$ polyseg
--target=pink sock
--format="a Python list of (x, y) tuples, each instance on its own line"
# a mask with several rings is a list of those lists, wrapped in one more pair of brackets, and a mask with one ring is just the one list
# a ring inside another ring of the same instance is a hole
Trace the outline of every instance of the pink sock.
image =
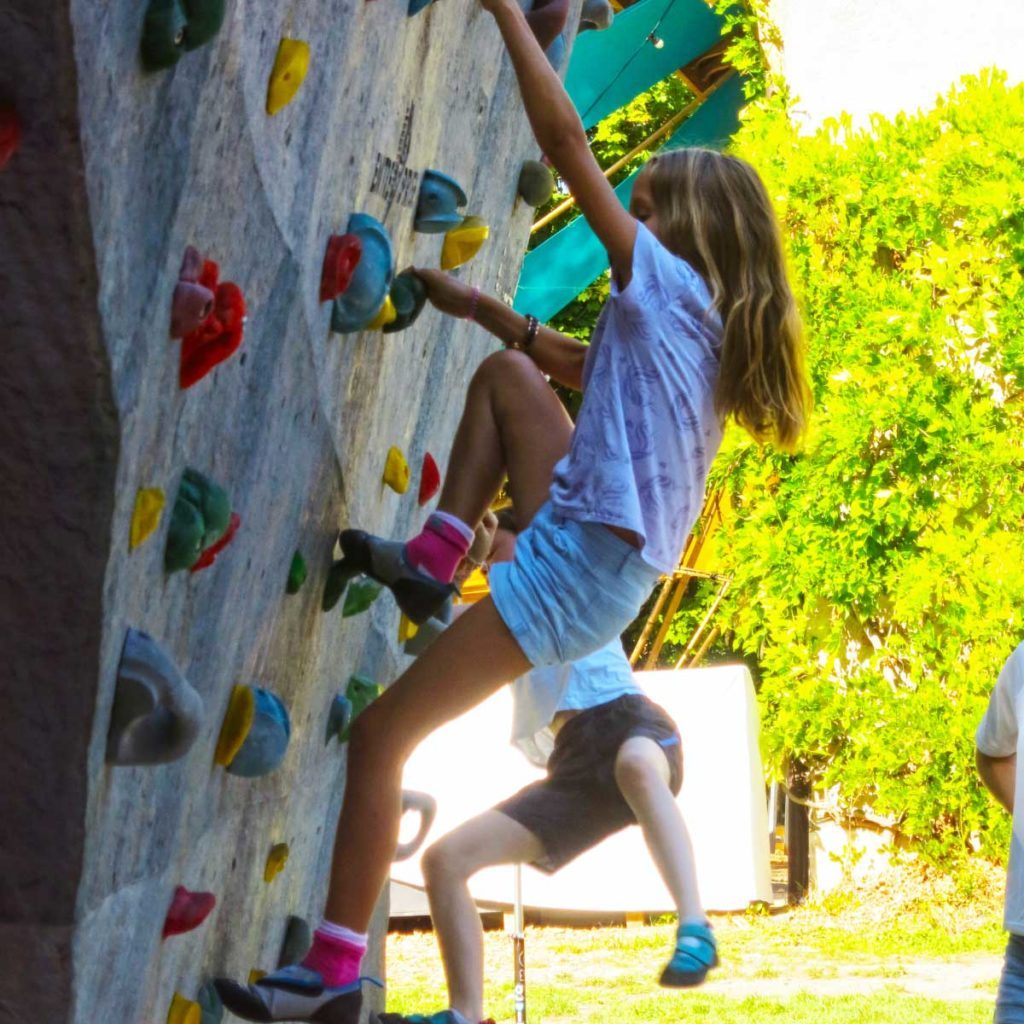
[(405, 556), (411, 565), (443, 583), (451, 583), (456, 569), (469, 550), (474, 534), (468, 526), (456, 517), (444, 512), (434, 512), (428, 519), (421, 533), (405, 545)]
[(366, 952), (367, 936), (324, 920), (314, 933), (312, 947), (301, 964), (319, 973), (327, 987), (338, 987), (354, 983), (358, 978), (363, 956)]

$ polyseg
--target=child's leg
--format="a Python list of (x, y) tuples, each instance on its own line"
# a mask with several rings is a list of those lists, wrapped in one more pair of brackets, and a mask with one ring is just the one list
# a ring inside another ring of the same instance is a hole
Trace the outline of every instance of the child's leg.
[(425, 852), (421, 864), (446, 976), (450, 1006), (473, 1024), (483, 1019), (483, 932), (478, 911), (469, 891), (468, 879), (485, 867), (503, 864), (532, 862), (543, 854), (543, 847), (539, 839), (523, 826), (500, 812), (489, 810), (465, 823), (442, 838)]
[(700, 900), (692, 845), (684, 820), (670, 788), (670, 767), (664, 751), (657, 742), (647, 737), (635, 736), (626, 740), (619, 749), (615, 765), (615, 778), (620, 790), (640, 824), (653, 860), (676, 905), (680, 920), (706, 920)]

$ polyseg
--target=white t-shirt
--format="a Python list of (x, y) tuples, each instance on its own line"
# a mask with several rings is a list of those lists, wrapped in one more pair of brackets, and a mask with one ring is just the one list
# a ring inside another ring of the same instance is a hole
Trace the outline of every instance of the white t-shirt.
[(1024, 718), (1024, 644), (1020, 644), (1005, 664), (990, 697), (989, 705), (977, 731), (976, 742), (979, 751), (991, 757), (1006, 757), (1017, 754), (1015, 778), (1012, 837), (1007, 878), (1004, 912), (1004, 926), (1007, 931), (1024, 936), (1024, 774), (1024, 730), (1020, 726)]
[(634, 680), (631, 666), (624, 653), (620, 639), (616, 636), (608, 644), (574, 663), (549, 666), (533, 670), (515, 680), (511, 685), (513, 697), (513, 724), (511, 742), (533, 763), (541, 767), (545, 766), (553, 748), (555, 738), (549, 726), (556, 713), (565, 710), (585, 710), (608, 702), (626, 694), (643, 692)]

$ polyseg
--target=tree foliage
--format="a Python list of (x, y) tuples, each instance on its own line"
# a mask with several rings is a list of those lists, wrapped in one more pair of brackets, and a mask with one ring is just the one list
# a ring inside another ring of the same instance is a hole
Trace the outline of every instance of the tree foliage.
[(1003, 817), (979, 786), (973, 766), (973, 734), (999, 670), (1024, 633), (1024, 280), (1024, 88), (1008, 88), (1004, 76), (990, 73), (965, 81), (928, 113), (873, 120), (870, 132), (855, 132), (847, 119), (829, 123), (814, 135), (800, 136), (780, 104), (763, 104), (747, 117), (733, 148), (761, 171), (779, 211), (807, 331), (816, 409), (805, 449), (795, 457), (757, 446), (731, 429), (713, 472), (712, 486), (724, 486), (732, 504), (722, 537), (723, 566), (735, 579), (720, 616), (734, 650), (758, 663), (767, 755), (780, 773), (788, 759), (799, 760), (846, 813), (882, 816), (932, 858), (952, 860), (978, 846), (997, 853), (1006, 841)]

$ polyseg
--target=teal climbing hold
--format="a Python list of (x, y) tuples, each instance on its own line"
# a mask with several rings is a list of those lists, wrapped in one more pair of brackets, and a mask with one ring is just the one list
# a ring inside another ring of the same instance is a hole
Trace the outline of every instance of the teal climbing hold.
[(225, 0), (150, 0), (144, 21), (141, 48), (143, 63), (149, 69), (159, 69), (174, 66), (185, 52), (193, 50), (211, 40), (221, 28), (225, 12)]
[(201, 1013), (201, 1024), (222, 1024), (224, 1017), (224, 1007), (222, 1002), (213, 982), (209, 982), (203, 986), (198, 995), (197, 1000)]
[(164, 566), (167, 572), (189, 569), (196, 565), (205, 550), (217, 544), (225, 534), (231, 524), (231, 499), (224, 489), (194, 469), (186, 468), (172, 510), (165, 551)]
[(396, 319), (383, 327), (383, 333), (388, 334), (403, 330), (411, 326), (419, 316), (427, 302), (427, 290), (422, 280), (413, 271), (404, 271), (395, 277), (390, 290), (390, 296), (396, 312)]
[(414, 230), (420, 233), (442, 234), (462, 223), (464, 217), (457, 212), (457, 208), (465, 206), (468, 201), (466, 194), (458, 183), (452, 178), (438, 171), (428, 169), (423, 174), (414, 221)]
[(300, 963), (309, 951), (312, 945), (313, 939), (312, 931), (307, 921), (299, 916), (291, 915), (288, 920), (278, 961), (278, 968)]
[(322, 611), (326, 613), (332, 610), (341, 598), (350, 580), (360, 574), (358, 569), (353, 568), (347, 560), (342, 559), (333, 563), (329, 571), (325, 585), (321, 603)]
[(354, 333), (367, 327), (381, 310), (388, 296), (393, 276), (393, 260), (391, 239), (383, 224), (367, 214), (355, 213), (350, 216), (346, 233), (357, 237), (362, 245), (362, 253), (344, 292), (334, 299), (332, 306), (331, 330), (337, 333)]
[(346, 594), (342, 612), (343, 618), (353, 617), (366, 611), (374, 602), (383, 590), (383, 585), (368, 577), (362, 577), (351, 584)]
[(346, 734), (353, 715), (353, 708), (352, 703), (345, 694), (338, 694), (332, 700), (329, 712), (326, 730), (325, 745), (329, 745), (330, 741), (335, 738), (342, 742), (342, 737)]
[(203, 714), (203, 701), (170, 658), (151, 636), (137, 629), (128, 628), (118, 668), (117, 681), (108, 735), (106, 762), (117, 765), (152, 765), (172, 762), (181, 758), (189, 751), (200, 731)]
[(302, 586), (308, 575), (308, 568), (304, 558), (300, 551), (296, 550), (290, 565), (286, 586), (286, 592), (290, 595), (296, 594)]

